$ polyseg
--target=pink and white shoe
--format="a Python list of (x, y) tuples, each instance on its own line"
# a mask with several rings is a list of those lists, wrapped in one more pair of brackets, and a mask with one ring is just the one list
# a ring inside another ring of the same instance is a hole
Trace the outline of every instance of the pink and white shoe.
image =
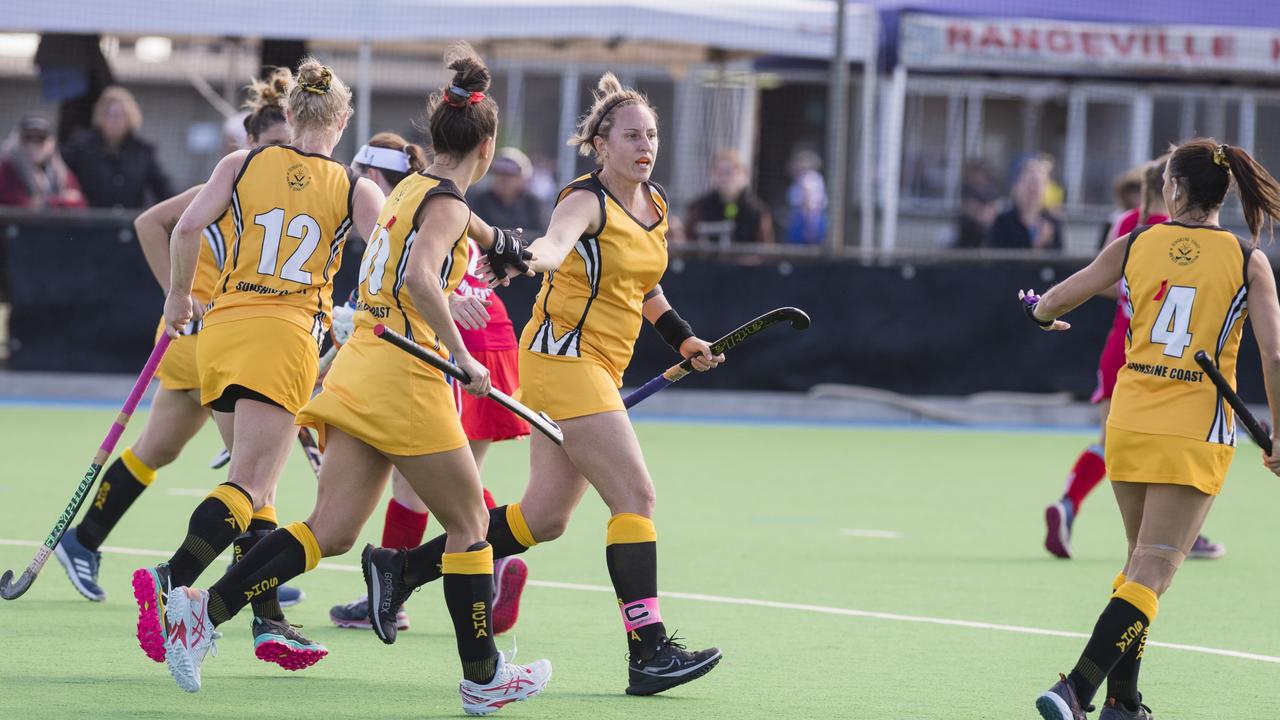
[(168, 595), (165, 611), (167, 639), (165, 644), (166, 660), (171, 674), (179, 686), (186, 691), (194, 693), (201, 689), (201, 668), (204, 660), (210, 652), (216, 655), (215, 635), (214, 626), (208, 614), (208, 592), (185, 587), (174, 588)]
[(483, 685), (466, 680), (460, 681), (459, 688), (464, 712), (470, 715), (486, 715), (496, 712), (509, 703), (526, 700), (538, 695), (548, 684), (552, 674), (552, 666), (548, 660), (539, 660), (527, 666), (507, 662), (501, 651), (498, 656), (496, 673), (490, 682)]
[(167, 637), (165, 625), (166, 596), (170, 589), (169, 567), (163, 563), (153, 568), (139, 568), (132, 574), (132, 586), (138, 609), (136, 633), (139, 644), (147, 657), (156, 662), (164, 662), (166, 657), (166, 645)]
[(513, 556), (498, 559), (494, 564), (494, 573), (495, 595), (492, 614), (493, 631), (495, 635), (506, 634), (518, 621), (520, 601), (528, 576), (528, 566), (521, 558)]

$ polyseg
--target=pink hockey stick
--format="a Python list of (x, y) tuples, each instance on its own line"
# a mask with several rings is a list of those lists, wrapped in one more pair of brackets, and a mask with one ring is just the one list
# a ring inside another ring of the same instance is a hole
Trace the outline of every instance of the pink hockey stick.
[(152, 379), (171, 340), (167, 335), (162, 335), (150, 355), (122, 408), (92, 460), (88, 470), (81, 480), (70, 502), (59, 517), (52, 530), (31, 562), (16, 582), (12, 582), (14, 574), (13, 570), (6, 570), (0, 580), (0, 597), (9, 601), (20, 597), (29, 588), (60, 541), (67, 528), (75, 517), (89, 491), (98, 477), (103, 466), (114, 450), (130, 419)]

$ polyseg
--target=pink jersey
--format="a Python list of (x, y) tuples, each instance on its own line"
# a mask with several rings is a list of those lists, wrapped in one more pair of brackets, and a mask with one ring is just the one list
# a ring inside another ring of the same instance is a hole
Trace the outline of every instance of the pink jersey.
[(458, 329), (465, 346), (470, 352), (487, 351), (518, 350), (518, 346), (511, 321), (503, 303), (496, 293), (481, 280), (474, 275), (476, 264), (484, 254), (474, 241), (469, 240), (469, 262), (468, 269), (456, 291), (458, 294), (474, 296), (491, 303), (487, 309), (490, 319), (486, 327), (479, 330)]
[[(1139, 227), (1140, 209), (1136, 208), (1126, 212), (1117, 219), (1112, 229), (1111, 236), (1112, 242), (1127, 235)], [(1119, 329), (1121, 336), (1127, 331), (1130, 320), (1130, 308), (1126, 291), (1122, 284), (1117, 287), (1119, 295), (1117, 303), (1117, 311), (1113, 321), (1113, 328)], [(1168, 220), (1168, 217), (1160, 214), (1151, 214), (1146, 220), (1145, 225), (1152, 225), (1162, 223)]]

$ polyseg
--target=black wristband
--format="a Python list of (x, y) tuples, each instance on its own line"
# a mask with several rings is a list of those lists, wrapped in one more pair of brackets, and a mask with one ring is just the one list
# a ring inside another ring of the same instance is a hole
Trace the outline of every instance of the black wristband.
[(1028, 318), (1042, 328), (1046, 328), (1052, 326), (1055, 321), (1054, 319), (1046, 320), (1042, 320), (1036, 317), (1034, 313), (1035, 308), (1039, 300), (1039, 296), (1027, 296), (1022, 300), (1023, 309)]
[(658, 318), (653, 324), (655, 330), (659, 333), (666, 343), (678, 352), (684, 341), (695, 335), (688, 322), (682, 319), (674, 309), (669, 309)]

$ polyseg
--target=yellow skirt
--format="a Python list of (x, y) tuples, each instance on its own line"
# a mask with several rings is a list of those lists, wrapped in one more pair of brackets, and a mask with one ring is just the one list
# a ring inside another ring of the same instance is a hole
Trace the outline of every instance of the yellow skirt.
[(199, 369), (202, 404), (207, 406), (219, 399), (230, 386), (239, 385), (264, 395), (294, 415), (311, 397), (318, 371), (318, 349), (316, 341), (310, 334), (292, 322), (274, 317), (251, 317), (212, 325), (205, 325), (197, 336), (197, 361)]
[(618, 385), (605, 367), (593, 359), (550, 356), (521, 348), (519, 356), (520, 387), (515, 397), (533, 410), (544, 412), (555, 421), (564, 420), (611, 411), (625, 411)]
[(358, 327), (352, 337), (339, 351), (324, 381), (322, 391), (298, 413), (297, 423), (316, 428), (322, 445), (326, 442), (326, 426), (331, 425), (388, 455), (419, 456), (454, 450), (467, 446), (467, 442), (451, 387), (440, 372), (375, 336), (368, 328)]
[(1221, 490), (1235, 450), (1232, 446), (1177, 436), (1149, 434), (1121, 429), (1107, 425), (1105, 452), (1107, 471), (1113, 481), (1189, 485), (1209, 495), (1217, 495)]
[[(167, 390), (182, 391), (197, 389), (201, 387), (197, 362), (197, 335), (182, 335), (172, 340), (156, 372), (162, 388)], [(162, 320), (156, 336), (157, 342), (164, 333), (164, 324)]]

